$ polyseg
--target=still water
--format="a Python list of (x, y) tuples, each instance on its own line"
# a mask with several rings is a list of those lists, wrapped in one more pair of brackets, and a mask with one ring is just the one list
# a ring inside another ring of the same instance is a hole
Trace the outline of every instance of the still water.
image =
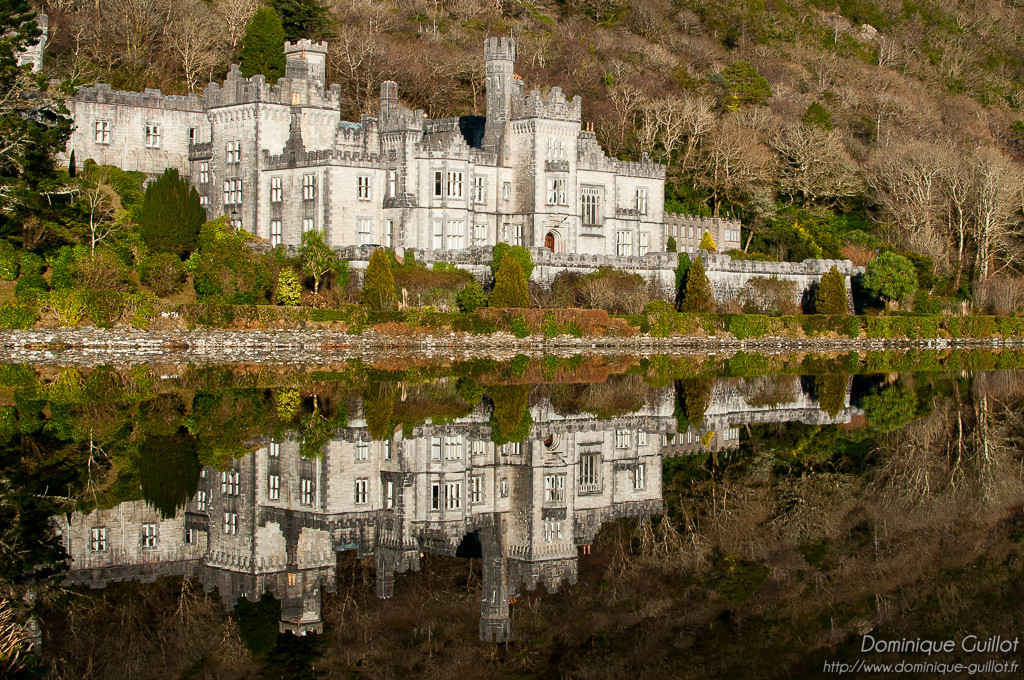
[[(1020, 443), (1024, 389), (1021, 354), (973, 351), (900, 355), (526, 358), (433, 365), (395, 360), (290, 369), (260, 366), (94, 368), (4, 366), (6, 478), (44, 498), (23, 514), (18, 557), (6, 571), (16, 593), (32, 592), (43, 666), (56, 677), (536, 677), (791, 677), (820, 674), (832, 663), (929, 658), (920, 654), (864, 654), (862, 639), (1013, 636), (1020, 622), (1024, 488)], [(948, 661), (1014, 660), (1012, 654), (954, 654)]]

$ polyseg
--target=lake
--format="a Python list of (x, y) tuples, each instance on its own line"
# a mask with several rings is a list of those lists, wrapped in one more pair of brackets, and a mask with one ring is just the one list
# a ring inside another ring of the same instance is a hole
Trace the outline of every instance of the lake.
[[(62, 678), (425, 677), (801, 677), (860, 663), (1012, 663), (1021, 656), (1001, 643), (971, 648), (966, 638), (1014, 640), (1024, 596), (1024, 459), (1021, 454), (1024, 351), (917, 350), (904, 353), (574, 356), (438, 362), (399, 356), (306, 365), (0, 366), (0, 440), (3, 444), (2, 536), (4, 612), (22, 625), (22, 646), (35, 645), (26, 670)], [(925, 653), (919, 639), (953, 642), (953, 652)]]

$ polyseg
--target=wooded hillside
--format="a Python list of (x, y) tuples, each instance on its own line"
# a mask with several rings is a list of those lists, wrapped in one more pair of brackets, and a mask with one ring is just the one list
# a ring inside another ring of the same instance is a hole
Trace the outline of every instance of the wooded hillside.
[[(1024, 149), (1023, 12), (1017, 0), (970, 2), (954, 0), (726, 0), (433, 0), (270, 0), (282, 18), (287, 39), (306, 37), (330, 41), (328, 80), (344, 87), (343, 115), (351, 119), (376, 109), (380, 81), (397, 80), (404, 105), (422, 108), (433, 117), (484, 113), (482, 41), (488, 35), (513, 35), (519, 44), (517, 69), (528, 89), (561, 86), (567, 94), (584, 96), (584, 116), (611, 154), (634, 158), (644, 152), (669, 165), (671, 210), (742, 217), (745, 247), (779, 259), (847, 255), (860, 264), (886, 245), (933, 258), (939, 287), (949, 294), (967, 282), (1012, 271), (1022, 253), (1022, 172), (1018, 157)], [(45, 3), (52, 27), (48, 69), (76, 86), (100, 80), (121, 88), (161, 87), (165, 92), (201, 91), (208, 79), (220, 79), (238, 56), (246, 26), (259, 4), (254, 0), (53, 0)]]

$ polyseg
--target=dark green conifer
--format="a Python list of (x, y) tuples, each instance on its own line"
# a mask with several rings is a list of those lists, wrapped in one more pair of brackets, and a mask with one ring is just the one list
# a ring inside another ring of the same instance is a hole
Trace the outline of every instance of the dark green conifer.
[(822, 278), (818, 287), (815, 300), (815, 306), (817, 314), (843, 315), (847, 314), (847, 298), (844, 278), (834, 265)]
[(198, 193), (181, 178), (176, 169), (170, 168), (160, 177), (149, 185), (146, 189), (138, 220), (141, 234), (149, 249), (156, 252), (174, 252), (180, 255), (195, 250), (200, 229), (206, 218), (205, 210), (200, 203)]
[(261, 7), (255, 13), (246, 28), (240, 53), (240, 70), (246, 78), (259, 74), (264, 75), (271, 86), (285, 74), (286, 59), (284, 53), (285, 32), (280, 18), (273, 8)]
[(371, 256), (365, 278), (361, 301), (375, 311), (393, 311), (397, 306), (394, 277), (386, 251), (378, 247)]
[(699, 313), (708, 313), (713, 311), (715, 305), (711, 286), (702, 261), (698, 258), (691, 265), (686, 275), (686, 288), (682, 304), (681, 311)]
[(489, 307), (528, 308), (530, 304), (526, 280), (519, 264), (511, 254), (504, 254), (496, 274), (494, 288), (489, 299)]

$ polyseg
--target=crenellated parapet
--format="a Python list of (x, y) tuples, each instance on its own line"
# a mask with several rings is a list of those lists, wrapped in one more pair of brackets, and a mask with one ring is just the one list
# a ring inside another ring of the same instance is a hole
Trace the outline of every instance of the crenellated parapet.
[(830, 271), (833, 266), (844, 276), (853, 276), (864, 271), (864, 267), (854, 267), (850, 260), (815, 259), (806, 259), (801, 262), (778, 262), (747, 260), (734, 260), (730, 255), (711, 253), (700, 249), (695, 255), (702, 261), (706, 271), (745, 273), (766, 276), (783, 276), (787, 275), (820, 276)]
[(511, 103), (511, 120), (538, 119), (566, 121), (578, 123), (582, 121), (582, 99), (578, 95), (568, 100), (560, 87), (555, 86), (551, 88), (547, 96), (543, 96), (539, 90), (533, 90), (526, 96), (513, 96)]
[(132, 92), (112, 89), (109, 84), (98, 84), (91, 87), (81, 87), (72, 99), (77, 102), (104, 104), (136, 108), (161, 109), (172, 111), (182, 111), (200, 113), (205, 111), (205, 99), (194, 93), (185, 96), (175, 95), (165, 95), (158, 89), (147, 88), (142, 92)]

